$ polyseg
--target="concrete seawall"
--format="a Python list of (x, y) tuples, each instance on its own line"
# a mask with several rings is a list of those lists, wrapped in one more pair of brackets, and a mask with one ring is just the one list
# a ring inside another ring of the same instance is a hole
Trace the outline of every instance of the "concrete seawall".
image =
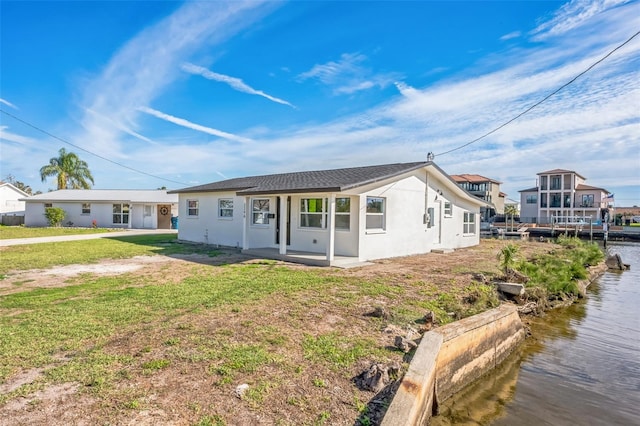
[(385, 426), (414, 426), (426, 424), (437, 406), (438, 401), (443, 401), (500, 364), (525, 337), (524, 328), (514, 305), (504, 304), (497, 308), (444, 326), (424, 334), (407, 371), (381, 424)]

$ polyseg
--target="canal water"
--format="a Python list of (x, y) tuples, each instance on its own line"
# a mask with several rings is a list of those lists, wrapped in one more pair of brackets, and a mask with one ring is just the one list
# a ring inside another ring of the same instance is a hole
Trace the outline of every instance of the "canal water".
[(432, 418), (430, 425), (477, 425), (510, 426), (640, 425), (640, 243), (608, 243), (608, 252), (620, 254), (624, 262), (632, 265), (628, 271), (609, 271), (589, 286), (587, 298), (571, 306), (551, 311), (542, 318), (536, 318), (531, 325), (532, 336), (496, 370), (483, 379), (441, 404), (440, 415)]

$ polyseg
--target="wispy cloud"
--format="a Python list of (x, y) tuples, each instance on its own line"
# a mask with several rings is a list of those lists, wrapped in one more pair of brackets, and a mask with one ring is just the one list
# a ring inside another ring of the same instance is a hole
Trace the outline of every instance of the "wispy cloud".
[(248, 94), (261, 96), (276, 103), (286, 105), (295, 108), (295, 106), (284, 100), (270, 95), (260, 90), (255, 89), (251, 87), (238, 78), (216, 73), (203, 67), (189, 63), (185, 63), (180, 67), (184, 71), (194, 75), (199, 75), (207, 79), (224, 83), (236, 90)]
[(33, 147), (38, 145), (38, 141), (35, 139), (17, 134), (8, 131), (9, 126), (0, 126), (0, 139), (3, 140), (23, 145), (27, 145)]
[[(175, 64), (184, 62), (199, 49), (222, 42), (250, 24), (278, 5), (272, 3), (247, 0), (230, 2), (188, 2), (162, 21), (144, 30), (126, 44), (114, 55), (100, 75), (86, 82), (82, 89), (81, 106), (85, 113), (81, 121), (84, 131), (73, 138), (105, 155), (123, 157), (125, 145), (128, 153), (133, 147), (121, 137), (124, 132), (143, 140), (138, 132), (125, 130), (138, 128), (136, 121), (139, 112), (138, 105), (147, 105), (163, 93), (180, 74)], [(110, 123), (100, 117), (110, 117)]]
[(1, 103), (15, 109), (18, 109), (15, 105), (8, 101), (4, 99), (0, 98), (0, 103)]
[(581, 0), (572, 0), (560, 8), (550, 20), (543, 22), (531, 32), (535, 40), (541, 40), (547, 37), (560, 35), (568, 32), (586, 23), (594, 16), (619, 5), (627, 4), (631, 0), (597, 0), (593, 1)]
[(245, 143), (251, 141), (250, 139), (242, 137), (219, 130), (194, 123), (182, 118), (176, 117), (162, 112), (148, 107), (139, 107), (139, 111), (143, 112), (161, 119), (175, 124), (181, 126), (201, 132), (229, 140)]
[(122, 123), (117, 122), (90, 109), (86, 109), (86, 111), (96, 116), (96, 118), (100, 120), (109, 125), (111, 125), (120, 130), (136, 138), (149, 143), (153, 144), (157, 144), (157, 143), (141, 134), (131, 129)]
[(521, 32), (519, 31), (514, 31), (500, 37), (500, 40), (505, 41), (518, 38), (521, 36)]
[(309, 70), (298, 75), (297, 80), (302, 81), (309, 79), (315, 79), (328, 86), (333, 87), (334, 94), (350, 94), (375, 87), (383, 88), (394, 83), (399, 78), (399, 74), (395, 73), (389, 73), (375, 74), (368, 68), (362, 64), (368, 59), (365, 55), (358, 53), (343, 53), (338, 61), (331, 61), (324, 64), (316, 64)]

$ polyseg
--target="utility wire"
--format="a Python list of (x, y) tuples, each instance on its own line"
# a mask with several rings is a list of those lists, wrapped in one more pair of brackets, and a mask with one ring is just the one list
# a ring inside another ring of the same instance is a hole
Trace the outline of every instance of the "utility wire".
[(615, 52), (627, 44), (633, 39), (640, 34), (640, 30), (628, 39), (601, 58), (569, 81), (528, 108), (514, 117), (499, 126), (477, 138), (465, 144), (441, 153), (434, 155), (437, 156), (442, 156), (466, 147), (479, 141), (503, 128), (526, 114), (574, 82), (610, 56)]
[(72, 143), (26, 121), (0, 108), (0, 112), (1, 112), (14, 119), (40, 132), (75, 148), (83, 151), (96, 157), (126, 169), (157, 179), (178, 184), (182, 186), (190, 186), (186, 183), (172, 180), (148, 173), (125, 165), (95, 153)]

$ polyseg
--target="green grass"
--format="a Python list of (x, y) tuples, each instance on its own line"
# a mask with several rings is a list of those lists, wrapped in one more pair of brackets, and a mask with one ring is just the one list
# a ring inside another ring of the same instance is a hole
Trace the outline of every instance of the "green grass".
[(69, 235), (92, 234), (105, 233), (113, 231), (121, 231), (120, 229), (90, 228), (76, 228), (54, 227), (34, 228), (19, 226), (6, 226), (2, 225), (0, 228), (0, 239), (7, 239), (30, 238), (39, 237), (60, 236)]
[(373, 355), (384, 356), (384, 355), (373, 341), (365, 338), (351, 337), (342, 336), (334, 331), (323, 335), (315, 336), (305, 335), (302, 342), (305, 358), (315, 362), (321, 362), (337, 370), (346, 367), (350, 367), (357, 360), (364, 357)]
[(528, 276), (530, 280), (526, 285), (530, 287), (539, 287), (545, 289), (549, 296), (579, 295), (577, 281), (587, 278), (587, 267), (596, 265), (604, 259), (604, 254), (596, 244), (585, 242), (576, 238), (563, 236), (558, 238), (557, 244), (551, 252), (528, 260), (522, 260), (516, 265), (516, 269)]
[(102, 259), (120, 259), (129, 258), (140, 255), (167, 255), (198, 252), (212, 257), (220, 253), (205, 246), (178, 243), (176, 234), (162, 234), (158, 235), (149, 235), (118, 237), (76, 241), (22, 245), (6, 247), (2, 252), (2, 262), (0, 262), (0, 276), (12, 270), (38, 269), (61, 265), (94, 263)]
[[(113, 379), (107, 370), (127, 364), (128, 359), (114, 358), (102, 353), (100, 349), (112, 336), (131, 330), (138, 330), (146, 324), (169, 323), (186, 315), (212, 309), (230, 309), (253, 304), (275, 293), (284, 295), (293, 294), (309, 289), (330, 289), (340, 279), (322, 271), (300, 271), (264, 265), (228, 265), (222, 274), (195, 274), (179, 283), (159, 284), (139, 276), (96, 277), (71, 286), (35, 290), (7, 295), (0, 299), (0, 328), (2, 335), (0, 342), (0, 383), (14, 371), (51, 365), (61, 353), (75, 353), (73, 360), (56, 369), (48, 376), (58, 381), (74, 380), (89, 386), (99, 386)], [(233, 377), (234, 373), (252, 371), (267, 363), (279, 361), (260, 344), (250, 345), (229, 345), (214, 341), (211, 346), (203, 348), (200, 358), (221, 360), (213, 370), (225, 377)], [(179, 349), (181, 340), (168, 338), (162, 341), (164, 346)], [(357, 341), (334, 335), (333, 339), (350, 345)], [(273, 338), (273, 330), (266, 330), (267, 340)]]

